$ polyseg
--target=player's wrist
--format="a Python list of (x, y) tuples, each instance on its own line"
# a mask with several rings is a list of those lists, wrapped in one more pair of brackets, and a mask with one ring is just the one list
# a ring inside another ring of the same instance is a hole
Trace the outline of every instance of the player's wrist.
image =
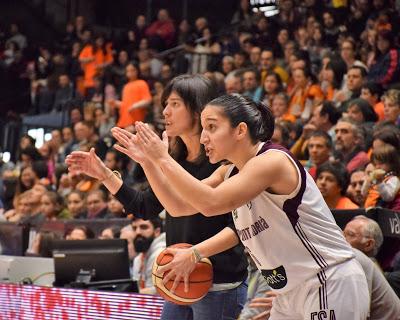
[(203, 257), (200, 253), (196, 247), (192, 247), (192, 252), (193, 260), (196, 264), (197, 263), (203, 259)]

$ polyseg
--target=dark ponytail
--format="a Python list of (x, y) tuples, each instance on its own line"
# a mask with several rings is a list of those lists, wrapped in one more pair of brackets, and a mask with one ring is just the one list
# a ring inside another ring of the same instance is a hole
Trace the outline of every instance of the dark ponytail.
[(233, 94), (231, 95), (224, 95), (217, 98), (207, 104), (210, 105), (222, 108), (225, 116), (229, 119), (232, 128), (237, 127), (242, 122), (246, 123), (251, 139), (254, 144), (260, 141), (266, 141), (271, 139), (274, 131), (274, 118), (269, 108), (264, 104), (260, 102), (255, 102), (249, 98), (238, 94)]

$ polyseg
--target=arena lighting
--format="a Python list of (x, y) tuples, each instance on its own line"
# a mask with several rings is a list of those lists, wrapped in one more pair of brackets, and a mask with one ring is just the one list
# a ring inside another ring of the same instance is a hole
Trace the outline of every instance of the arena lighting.
[(263, 12), (266, 17), (270, 17), (278, 14), (279, 12), (278, 1), (276, 0), (250, 0), (250, 5), (254, 13), (261, 12)]

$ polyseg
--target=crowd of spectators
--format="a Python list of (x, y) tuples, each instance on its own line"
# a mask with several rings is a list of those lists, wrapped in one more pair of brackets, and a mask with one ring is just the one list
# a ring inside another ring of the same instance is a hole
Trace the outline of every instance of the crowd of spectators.
[[(125, 212), (123, 206), (103, 188), (101, 182), (83, 175), (75, 176), (69, 174), (64, 163), (65, 157), (74, 150), (88, 151), (93, 147), (109, 169), (118, 171), (124, 181), (134, 188), (147, 188), (146, 179), (139, 165), (114, 149), (110, 128), (118, 126), (134, 132), (134, 121), (146, 121), (160, 134), (164, 128), (162, 96), (163, 88), (175, 76), (185, 73), (201, 73), (212, 80), (220, 93), (241, 93), (270, 107), (277, 122), (272, 140), (290, 149), (314, 178), (330, 209), (349, 209), (379, 207), (400, 211), (400, 57), (398, 31), (400, 13), (395, 0), (321, 1), (281, 0), (277, 16), (267, 17), (250, 9), (249, 1), (241, 1), (231, 21), (216, 31), (204, 16), (193, 20), (174, 21), (166, 9), (159, 10), (156, 21), (147, 21), (144, 15), (137, 16), (134, 25), (123, 33), (115, 37), (100, 33), (81, 16), (66, 25), (64, 35), (53, 45), (35, 47), (36, 54), (29, 61), (25, 55), (26, 49), (34, 47), (15, 23), (10, 26), (9, 32), (0, 41), (0, 66), (29, 79), (31, 103), (28, 113), (20, 116), (35, 116), (63, 111), (68, 113), (69, 125), (51, 130), (51, 138), (37, 149), (33, 138), (26, 134), (21, 137), (14, 163), (1, 163), (1, 219), (34, 224), (63, 219), (107, 219), (134, 216), (135, 212)], [(135, 231), (110, 228), (102, 233), (102, 237), (124, 237), (135, 239)], [(73, 239), (91, 238), (93, 234), (85, 227), (77, 227), (66, 236)], [(42, 233), (43, 239), (50, 236)]]

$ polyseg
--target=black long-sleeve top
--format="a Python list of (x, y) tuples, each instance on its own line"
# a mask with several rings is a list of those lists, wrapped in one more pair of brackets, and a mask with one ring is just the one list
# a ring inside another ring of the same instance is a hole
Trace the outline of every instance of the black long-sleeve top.
[[(215, 235), (226, 227), (229, 227), (235, 231), (231, 213), (210, 217), (206, 217), (199, 213), (191, 216), (181, 217), (173, 217), (167, 213), (165, 229), (166, 233), (166, 242), (167, 246), (179, 243), (188, 243), (194, 245), (199, 243)], [(240, 243), (234, 247), (209, 258), (213, 264), (214, 278), (214, 283), (226, 283), (244, 281), (247, 276), (247, 260), (243, 251), (243, 247)], [(135, 217), (146, 219), (157, 216), (163, 209), (161, 204), (151, 189), (144, 191), (137, 191), (124, 184), (114, 196), (125, 206), (125, 211), (134, 214)], [(193, 176), (201, 180), (207, 178), (217, 169), (218, 165), (212, 165), (206, 159), (199, 163), (194, 163), (186, 161), (178, 161), (181, 166)]]

